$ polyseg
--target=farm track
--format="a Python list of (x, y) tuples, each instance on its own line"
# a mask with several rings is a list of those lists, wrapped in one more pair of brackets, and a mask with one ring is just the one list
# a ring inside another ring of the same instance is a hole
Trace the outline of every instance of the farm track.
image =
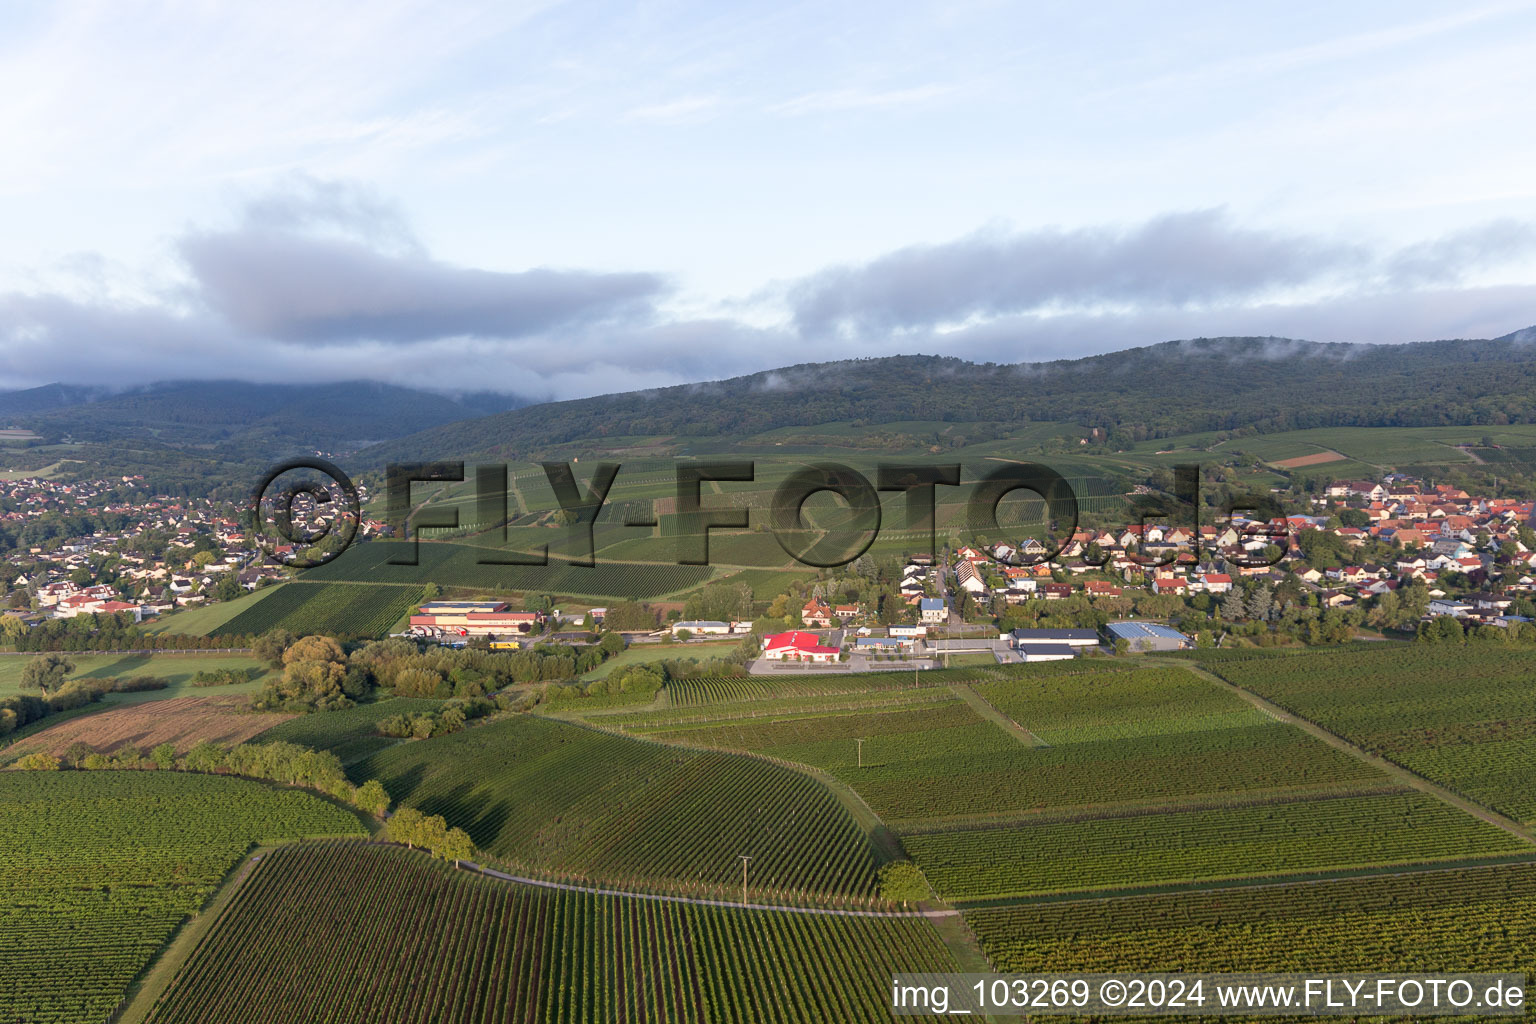
[(949, 685), (950, 690), (964, 701), (981, 717), (995, 724), (1025, 745), (1036, 748), (1048, 748), (1049, 744), (994, 706), (982, 696), (971, 685), (958, 683)]
[(1466, 798), (1390, 760), (1368, 752), (1341, 736), (1253, 692), (1230, 682), (1192, 663), (1179, 662), (1180, 667), (1238, 696), (1268, 716), (1280, 722), (1297, 727), (1332, 747), (1380, 770), (1404, 785), (1425, 793), (1529, 843), (1536, 846), (1536, 831), (1516, 821)]

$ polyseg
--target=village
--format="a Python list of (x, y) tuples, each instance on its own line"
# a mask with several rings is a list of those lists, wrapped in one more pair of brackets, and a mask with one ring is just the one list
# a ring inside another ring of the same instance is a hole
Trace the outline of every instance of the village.
[[(1336, 481), (1311, 498), (1309, 513), (1259, 521), (1235, 515), (1228, 522), (1192, 526), (1158, 523), (1076, 531), (1052, 558), (1038, 539), (911, 556), (890, 585), (902, 607), (896, 615), (864, 603), (837, 600), (838, 570), (809, 589), (797, 610), (785, 608), (784, 629), (768, 632), (755, 671), (786, 671), (816, 666), (837, 671), (946, 664), (953, 658), (987, 655), (1001, 662), (1057, 659), (1097, 649), (1147, 649), (1214, 644), (1245, 634), (1291, 632), (1316, 641), (1326, 626), (1335, 641), (1363, 626), (1411, 631), (1443, 616), (1467, 630), (1517, 628), (1532, 621), (1536, 573), (1536, 537), (1529, 526), (1533, 503), (1477, 495), (1393, 473), (1380, 480)], [(249, 538), (238, 510), (203, 499), (141, 493), (138, 478), (69, 483), (31, 478), (0, 482), (0, 525), (18, 541), (4, 561), (6, 614), (31, 621), (118, 612), (138, 622), (196, 604), (225, 601), (292, 576)], [(730, 621), (677, 618), (634, 640), (701, 640), (764, 631), (762, 616)], [(513, 610), (502, 603), (476, 609), (481, 632), (516, 636), (545, 631), (543, 618), (502, 622)], [(364, 539), (389, 534), (385, 524), (367, 519), (360, 530)], [(412, 620), (422, 636), (441, 632), (436, 619)], [(95, 526), (82, 536), (66, 535), (78, 522)]]

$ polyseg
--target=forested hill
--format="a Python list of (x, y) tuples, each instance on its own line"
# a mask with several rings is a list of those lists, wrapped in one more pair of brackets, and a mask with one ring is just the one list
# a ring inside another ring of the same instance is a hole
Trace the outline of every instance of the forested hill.
[(119, 392), (54, 385), (0, 394), (0, 425), (26, 426), (50, 440), (111, 443), (135, 438), (171, 448), (217, 450), (228, 458), (264, 458), (310, 449), (331, 451), (350, 449), (443, 424), (514, 408), (526, 402), (511, 396), (482, 394), (457, 397), (369, 382), (330, 384), (255, 384), (231, 381), (165, 383)]
[(901, 356), (794, 366), (721, 381), (539, 405), (424, 431), (359, 453), (364, 462), (487, 456), (520, 459), (583, 440), (640, 436), (748, 436), (773, 429), (849, 420), (868, 425), (901, 421), (1069, 421), (1139, 438), (1252, 426), (1263, 432), (1337, 425), (1391, 426), (1536, 422), (1536, 343), (1521, 332), (1500, 339), (1385, 345), (1324, 344), (1277, 338), (1226, 338), (1177, 341), (1080, 359), (1033, 364), (976, 364), (944, 356)]

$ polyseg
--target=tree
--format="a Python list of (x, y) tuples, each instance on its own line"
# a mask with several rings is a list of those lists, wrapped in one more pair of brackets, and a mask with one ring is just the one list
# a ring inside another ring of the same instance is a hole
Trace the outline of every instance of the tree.
[(226, 572), (221, 578), (215, 589), (215, 597), (220, 601), (232, 601), (245, 594), (245, 589), (239, 582), (235, 572)]
[(36, 752), (22, 757), (15, 764), (15, 768), (23, 770), (48, 770), (55, 771), (60, 769), (61, 765), (60, 758), (45, 752)]
[(62, 654), (54, 653), (46, 653), (33, 658), (23, 669), (21, 683), (23, 687), (41, 689), (45, 698), (51, 690), (57, 690), (63, 683), (67, 675), (75, 669), (75, 664)]
[(434, 849), (434, 855), (446, 860), (453, 860), (456, 868), (460, 866), (460, 862), (472, 858), (476, 850), (468, 834), (455, 826), (445, 832), (440, 842)]
[(13, 645), (24, 635), (29, 631), (26, 624), (19, 616), (11, 615), (0, 616), (0, 634), (5, 642)]
[(253, 655), (273, 668), (282, 668), (285, 651), (297, 640), (294, 634), (284, 629), (272, 629), (258, 636), (253, 643)]
[(201, 568), (205, 567), (216, 561), (215, 556), (211, 551), (203, 550), (195, 553), (192, 559), (193, 564)]
[(413, 807), (401, 807), (389, 819), (385, 829), (386, 834), (391, 841), (404, 844), (413, 849), (422, 841), (422, 826), (426, 819), (422, 812)]
[(354, 797), (354, 803), (359, 809), (376, 817), (382, 817), (387, 811), (391, 802), (389, 795), (379, 780), (371, 779), (359, 787)]
[(94, 752), (92, 747), (82, 741), (75, 741), (66, 748), (63, 757), (65, 762), (73, 768), (79, 768), (86, 757)]
[(1225, 594), (1221, 604), (1221, 614), (1223, 618), (1232, 621), (1244, 618), (1246, 613), (1246, 604), (1240, 590), (1234, 587)]
[(899, 860), (885, 865), (878, 871), (878, 879), (881, 896), (889, 902), (903, 905), (928, 899), (931, 893), (928, 881), (916, 864), (908, 860)]
[(225, 751), (212, 741), (204, 740), (196, 744), (187, 752), (184, 762), (186, 770), (194, 772), (211, 773), (217, 771), (225, 763)]
[(164, 742), (151, 749), (150, 758), (160, 770), (174, 770), (176, 763), (176, 752), (174, 744), (169, 742)]

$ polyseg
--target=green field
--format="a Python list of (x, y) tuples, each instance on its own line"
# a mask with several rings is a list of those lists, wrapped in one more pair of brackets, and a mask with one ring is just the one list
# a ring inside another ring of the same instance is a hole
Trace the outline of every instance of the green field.
[(740, 645), (741, 637), (722, 642), (654, 643), (634, 644), (581, 677), (586, 680), (601, 679), (624, 667), (641, 664), (653, 664), (664, 660), (701, 661), (727, 656)]
[(1536, 865), (1525, 864), (1233, 890), (1022, 906), (970, 912), (965, 915), (997, 969), (1018, 972), (1226, 971), (1347, 972), (1536, 971)]
[(808, 568), (801, 570), (748, 569), (740, 571), (722, 579), (718, 582), (733, 584), (744, 583), (751, 587), (755, 601), (769, 602), (778, 595), (789, 591), (792, 585), (810, 580), (815, 578), (815, 570)]
[(631, 886), (723, 892), (740, 891), (740, 855), (752, 856), (754, 886), (783, 898), (811, 897), (868, 900), (874, 893), (876, 855), (869, 838), (834, 795), (808, 775), (760, 759), (683, 750), (523, 714), (442, 737), (396, 745), (348, 767), (354, 781), (377, 777), (399, 804), (416, 806), (465, 829), (481, 850), (519, 870), (576, 875)]
[[(248, 655), (189, 652), (138, 655), (75, 653), (65, 655), (76, 667), (68, 678), (130, 677), (148, 675), (166, 679), (170, 685), (163, 690), (108, 694), (97, 707), (193, 695), (208, 695), (211, 690), (190, 686), (190, 680), (198, 671), (259, 669), (258, 677), (248, 683), (219, 687), (216, 692), (220, 694), (249, 692), (259, 689), (270, 670)], [(0, 696), (38, 691), (24, 690), (20, 684), (24, 668), (32, 655), (0, 655)]]
[(178, 633), (203, 636), (215, 633), (231, 619), (253, 608), (268, 597), (280, 591), (280, 587), (269, 585), (231, 601), (208, 604), (178, 610), (147, 622), (143, 629), (148, 633)]
[(1143, 456), (1170, 449), (1184, 456), (1222, 457), (1242, 453), (1269, 463), (1329, 451), (1337, 452), (1350, 460), (1315, 464), (1305, 470), (1343, 479), (1365, 470), (1379, 473), (1383, 468), (1416, 465), (1472, 464), (1473, 459), (1455, 446), (1462, 445), (1480, 446), (1483, 437), (1491, 437), (1495, 444), (1516, 448), (1536, 448), (1536, 425), (1521, 424), (1502, 426), (1388, 427), (1334, 427), (1299, 430), (1239, 438), (1218, 442), (1215, 432), (1184, 435), (1145, 442), (1137, 446), (1136, 453)]
[(1200, 658), (1209, 670), (1412, 770), (1519, 821), (1536, 822), (1536, 676), (1529, 651), (1500, 645), (1443, 647), (1419, 644), (1386, 648), (1311, 653), (1290, 657), (1239, 656), (1237, 652)]
[(386, 1020), (400, 1024), (548, 1022), (773, 1022), (779, 1024), (888, 1021), (887, 984), (894, 971), (952, 971), (956, 967), (931, 925), (924, 920), (832, 917), (731, 909), (552, 890), (493, 880), (403, 849), (364, 842), (288, 846), (265, 857), (172, 983), (150, 1020), (154, 1024), (217, 1021), (221, 1024), (261, 1024), (289, 1020)]
[(396, 738), (380, 735), (377, 731), (377, 723), (390, 716), (442, 709), (444, 702), (432, 699), (414, 698), (387, 698), (337, 711), (303, 715), (281, 723), (261, 734), (260, 741), (282, 740), (333, 753), (346, 764), (384, 749), (400, 741)]
[(122, 771), (0, 772), (0, 859), (8, 866), (0, 883), (0, 935), (5, 936), (0, 968), (0, 1021), (75, 1022), (102, 1021), (179, 923), (206, 900), (252, 843), (316, 835), (367, 835), (357, 816), (310, 794), (238, 779), (180, 773)]
[(521, 591), (582, 596), (649, 599), (694, 588), (712, 576), (710, 567), (669, 564), (624, 564), (599, 558), (594, 568), (580, 568), (553, 560), (547, 567), (481, 564), (484, 559), (496, 557), (496, 552), (471, 544), (421, 543), (417, 565), (390, 565), (389, 560), (413, 557), (410, 542), (381, 541), (357, 545), (327, 564), (305, 571), (304, 581), (423, 585), (431, 582), (441, 586), (505, 592)]
[(214, 635), (254, 636), (276, 627), (301, 635), (318, 633), (347, 638), (377, 638), (392, 630), (422, 599), (422, 588), (414, 586), (395, 586), (300, 582), (292, 582), (278, 586), (273, 594), (212, 629)]

